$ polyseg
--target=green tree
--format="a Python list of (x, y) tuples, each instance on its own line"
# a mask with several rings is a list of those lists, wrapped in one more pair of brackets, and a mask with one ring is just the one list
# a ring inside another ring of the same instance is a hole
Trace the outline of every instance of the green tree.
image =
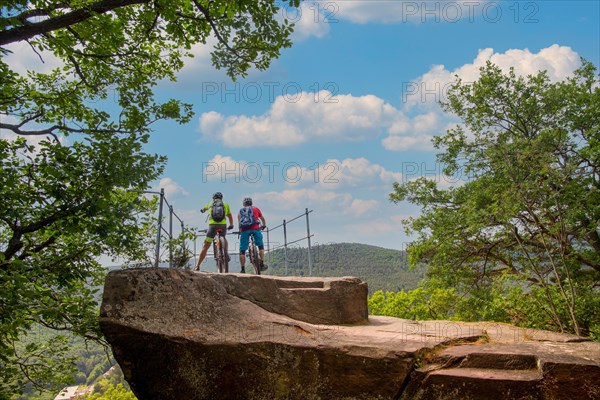
[(597, 335), (600, 329), (600, 225), (600, 83), (593, 65), (585, 60), (573, 76), (562, 82), (551, 82), (545, 72), (525, 77), (517, 76), (512, 69), (506, 74), (489, 62), (481, 71), (481, 77), (470, 85), (458, 79), (449, 91), (444, 108), (460, 117), (463, 123), (435, 140), (439, 161), (445, 165), (445, 174), (456, 177), (459, 173), (466, 177), (464, 184), (445, 189), (438, 188), (435, 182), (425, 179), (395, 185), (390, 198), (395, 202), (406, 200), (421, 206), (422, 216), (405, 221), (408, 232), (417, 234), (418, 238), (409, 248), (409, 261), (428, 263), (429, 273), (442, 287), (453, 288), (460, 299), (448, 314), (467, 319), (495, 319), (527, 326), (585, 335)]
[(103, 393), (94, 393), (88, 396), (84, 396), (83, 398), (89, 400), (137, 400), (136, 396), (129, 390), (124, 387), (123, 384), (120, 383), (115, 386), (111, 385), (105, 388), (103, 387)]
[[(216, 39), (211, 58), (215, 67), (225, 69), (231, 78), (246, 75), (250, 68), (266, 69), (282, 48), (289, 47), (292, 25), (276, 16), (278, 9), (274, 0), (85, 0), (52, 2), (15, 0), (2, 3), (0, 17), (0, 252), (0, 398), (19, 392), (28, 382), (40, 389), (60, 387), (69, 381), (74, 363), (64, 361), (63, 333), (72, 333), (93, 340), (102, 340), (97, 323), (97, 297), (93, 288), (102, 284), (104, 272), (97, 260), (101, 253), (136, 261), (144, 258), (143, 243), (150, 225), (144, 217), (154, 206), (131, 191), (146, 189), (161, 173), (165, 159), (157, 155), (146, 154), (143, 149), (155, 121), (167, 119), (186, 124), (193, 115), (191, 106), (174, 99), (158, 102), (153, 98), (153, 89), (159, 81), (174, 78), (195, 45), (206, 45), (208, 40)], [(17, 43), (25, 44), (43, 60), (54, 57), (63, 64), (49, 72), (31, 71), (21, 73), (11, 67), (10, 56)], [(46, 342), (19, 346), (19, 340), (36, 323), (57, 331), (57, 336)], [(297, 7), (300, 0), (289, 0), (289, 6)]]

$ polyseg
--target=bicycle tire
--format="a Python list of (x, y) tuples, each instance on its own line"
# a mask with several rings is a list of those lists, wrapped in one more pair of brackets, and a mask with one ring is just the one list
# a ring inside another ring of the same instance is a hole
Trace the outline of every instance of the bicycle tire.
[(219, 273), (223, 273), (224, 268), (223, 263), (224, 257), (223, 259), (222, 252), (222, 243), (218, 234), (213, 241), (213, 251), (215, 260), (216, 268), (216, 272)]
[(219, 257), (221, 260), (221, 273), (228, 273), (228, 263), (227, 256), (225, 250), (225, 238), (221, 236), (219, 237), (220, 245), (220, 252)]
[(252, 237), (250, 241), (249, 250), (249, 254), (250, 262), (253, 266), (256, 275), (261, 275), (261, 271), (257, 248), (254, 242), (254, 238)]
[(216, 272), (219, 273), (221, 268), (220, 265), (219, 255), (219, 251), (218, 246), (216, 240), (213, 240), (213, 253), (215, 261)]

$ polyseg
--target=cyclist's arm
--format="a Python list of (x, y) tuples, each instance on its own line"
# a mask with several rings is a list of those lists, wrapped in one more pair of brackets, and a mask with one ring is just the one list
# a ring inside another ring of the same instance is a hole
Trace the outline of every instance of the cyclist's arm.
[(262, 224), (262, 226), (266, 226), (266, 221), (263, 215), (262, 214), (259, 218)]

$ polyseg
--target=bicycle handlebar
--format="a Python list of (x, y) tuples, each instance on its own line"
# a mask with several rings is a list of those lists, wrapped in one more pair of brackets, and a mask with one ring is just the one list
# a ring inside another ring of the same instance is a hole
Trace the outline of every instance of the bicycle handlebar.
[[(242, 231), (238, 231), (240, 230), (231, 232), (231, 234), (236, 234), (238, 235), (242, 233)], [(268, 227), (266, 226), (263, 226), (259, 227), (259, 231), (260, 229), (261, 231), (266, 229)]]
[[(208, 229), (201, 229), (203, 230), (199, 230), (196, 232), (201, 233), (207, 233), (208, 231)], [(232, 230), (233, 228), (233, 226), (229, 226), (228, 225), (227, 230)], [(216, 230), (218, 231), (216, 232), (221, 232), (224, 230), (220, 228)], [(235, 233), (237, 232), (232, 232)]]

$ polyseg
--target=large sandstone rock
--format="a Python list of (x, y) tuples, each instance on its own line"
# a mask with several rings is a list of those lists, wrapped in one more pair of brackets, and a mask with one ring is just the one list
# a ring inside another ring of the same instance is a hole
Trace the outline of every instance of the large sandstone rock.
[(249, 399), (495, 399), (600, 399), (600, 344), (565, 335), (520, 329), (503, 324), (436, 321), (417, 322), (386, 317), (367, 316), (367, 285), (355, 278), (288, 278), (250, 275), (197, 273), (171, 269), (138, 269), (111, 272), (107, 277), (99, 322), (133, 391), (140, 400)]

